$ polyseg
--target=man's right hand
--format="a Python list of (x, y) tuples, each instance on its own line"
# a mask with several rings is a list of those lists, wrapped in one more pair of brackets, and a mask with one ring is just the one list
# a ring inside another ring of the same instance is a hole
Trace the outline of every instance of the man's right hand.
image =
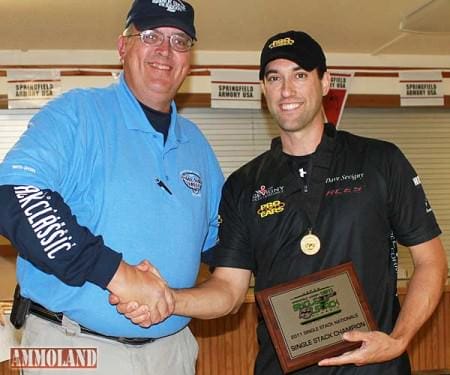
[[(243, 269), (222, 267), (217, 267), (209, 279), (193, 288), (173, 290), (173, 295), (175, 299), (175, 307), (174, 314), (202, 319), (207, 319), (216, 318), (231, 313), (236, 313), (245, 299), (251, 276), (251, 271), (247, 269)], [(128, 318), (134, 323), (144, 327), (149, 327), (152, 323), (147, 316), (147, 306), (139, 304), (135, 302), (121, 303), (116, 305), (117, 310)]]
[(111, 293), (109, 300), (112, 305), (121, 305), (129, 303), (144, 306), (145, 312), (148, 318), (149, 325), (155, 324), (161, 322), (173, 313), (175, 307), (173, 293), (161, 276), (155, 267), (152, 266), (148, 261), (144, 260), (136, 266), (132, 266), (122, 261), (116, 273), (108, 285), (108, 289)]

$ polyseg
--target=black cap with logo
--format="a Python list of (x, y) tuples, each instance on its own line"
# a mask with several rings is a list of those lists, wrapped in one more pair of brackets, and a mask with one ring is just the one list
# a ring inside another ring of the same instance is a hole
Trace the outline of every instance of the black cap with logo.
[(161, 27), (175, 27), (187, 33), (191, 38), (196, 39), (196, 33), (194, 23), (194, 11), (192, 6), (187, 2), (180, 0), (134, 0), (127, 16), (126, 28), (132, 23), (139, 31)]
[(269, 62), (279, 58), (287, 59), (296, 63), (302, 68), (307, 71), (311, 71), (318, 67), (321, 71), (326, 71), (326, 59), (323, 51), (321, 47), (311, 36), (304, 32), (303, 31), (290, 31), (280, 33), (269, 38), (265, 44), (261, 53), (259, 79), (263, 80), (266, 66)]

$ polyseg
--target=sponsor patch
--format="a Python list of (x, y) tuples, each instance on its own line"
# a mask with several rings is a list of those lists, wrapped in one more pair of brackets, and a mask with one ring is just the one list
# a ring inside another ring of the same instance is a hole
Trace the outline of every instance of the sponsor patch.
[(191, 190), (193, 194), (198, 196), (200, 193), (202, 186), (202, 181), (200, 176), (198, 173), (191, 171), (182, 171), (180, 175), (182, 180), (187, 187)]
[(417, 186), (421, 185), (421, 181), (419, 176), (417, 176), (413, 178), (413, 182), (415, 186)]
[(268, 198), (275, 195), (280, 194), (284, 192), (284, 186), (272, 187), (274, 186), (268, 187), (264, 186), (266, 185), (261, 185), (259, 189), (254, 192), (252, 196), (252, 202), (256, 202), (263, 199)]
[(278, 214), (284, 211), (285, 203), (278, 200), (274, 200), (276, 201), (269, 202), (262, 205), (260, 207), (257, 211), (257, 214), (262, 218), (276, 214)]
[(326, 197), (334, 197), (351, 194), (354, 193), (361, 193), (363, 190), (363, 186), (356, 186), (352, 187), (351, 186), (347, 187), (344, 187), (336, 188), (328, 190), (325, 194)]
[(272, 42), (269, 46), (270, 49), (281, 47), (288, 46), (295, 44), (295, 41), (289, 37), (287, 37), (285, 38), (276, 40)]

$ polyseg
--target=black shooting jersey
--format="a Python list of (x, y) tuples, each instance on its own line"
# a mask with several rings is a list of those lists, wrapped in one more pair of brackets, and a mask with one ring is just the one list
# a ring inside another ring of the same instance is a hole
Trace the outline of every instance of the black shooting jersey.
[[(417, 174), (397, 146), (388, 142), (357, 136), (344, 131), (337, 131), (331, 124), (326, 124), (322, 140), (315, 153), (311, 155), (310, 175), (306, 180), (299, 177), (290, 164), (289, 157), (282, 152), (280, 138), (273, 139), (271, 148), (233, 173), (225, 183), (220, 208), (221, 224), (219, 232), (220, 240), (215, 248), (213, 265), (249, 269), (255, 274), (255, 292), (346, 262), (352, 261), (377, 323), (379, 330), (390, 333), (398, 316), (399, 306), (396, 290), (397, 260), (396, 241), (406, 246), (417, 245), (438, 236), (440, 231)], [(320, 368), (314, 366), (295, 372), (299, 374), (410, 374), (409, 362), (406, 355), (388, 363), (360, 367), (350, 366)], [(255, 374), (282, 374), (275, 352), (264, 323), (260, 322), (258, 329), (260, 348), (255, 368)], [(321, 250), (315, 255), (305, 255), (300, 249), (300, 239), (310, 231), (321, 239)]]

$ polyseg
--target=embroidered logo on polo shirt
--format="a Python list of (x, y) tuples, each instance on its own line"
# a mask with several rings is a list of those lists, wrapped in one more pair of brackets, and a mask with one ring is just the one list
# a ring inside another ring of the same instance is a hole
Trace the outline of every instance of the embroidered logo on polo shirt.
[(269, 202), (262, 205), (260, 207), (257, 211), (257, 214), (262, 218), (276, 214), (278, 214), (284, 211), (285, 203), (278, 200), (274, 200), (276, 201)]
[(335, 183), (335, 182), (354, 181), (363, 180), (364, 178), (364, 173), (360, 172), (362, 173), (354, 173), (346, 175), (337, 176), (333, 177), (327, 177), (325, 181), (326, 184)]
[(202, 186), (202, 181), (200, 176), (198, 173), (191, 171), (182, 171), (180, 174), (182, 180), (187, 187), (192, 191), (193, 195), (199, 196)]
[(280, 194), (284, 192), (284, 186), (272, 187), (274, 186), (268, 187), (264, 186), (266, 185), (261, 185), (259, 189), (255, 191), (255, 192), (252, 196), (252, 202), (256, 202), (263, 199), (268, 198), (275, 195)]
[(363, 190), (363, 186), (350, 186), (346, 187), (342, 187), (329, 190), (325, 193), (326, 198), (327, 197), (335, 197), (353, 193), (361, 193)]

